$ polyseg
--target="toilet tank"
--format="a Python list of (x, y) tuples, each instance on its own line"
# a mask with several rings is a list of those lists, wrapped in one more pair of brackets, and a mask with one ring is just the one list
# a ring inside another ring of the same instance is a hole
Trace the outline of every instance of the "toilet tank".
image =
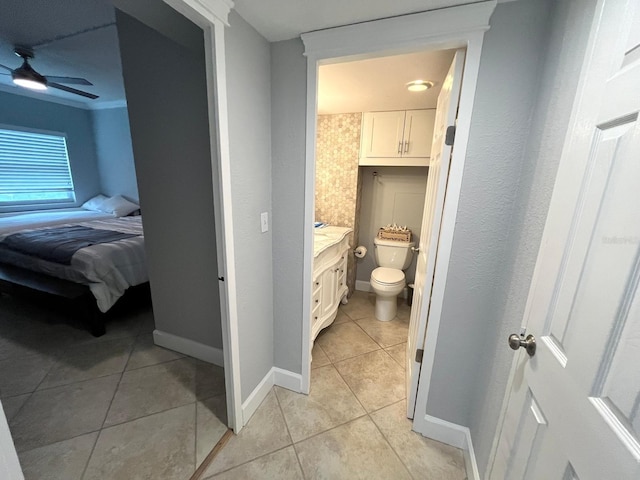
[(415, 244), (415, 242), (406, 242), (382, 239), (375, 237), (374, 239), (375, 257), (377, 265), (381, 267), (395, 268), (397, 269), (404, 270), (409, 267), (413, 258), (413, 252), (411, 249)]

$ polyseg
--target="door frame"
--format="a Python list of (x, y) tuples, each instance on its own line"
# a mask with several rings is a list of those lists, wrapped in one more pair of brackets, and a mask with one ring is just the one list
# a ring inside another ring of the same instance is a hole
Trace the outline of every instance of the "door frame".
[(460, 96), (455, 148), (452, 158), (438, 246), (438, 260), (433, 281), (430, 311), (423, 309), (419, 317), (420, 324), (428, 325), (416, 402), (416, 410), (425, 413), (414, 416), (413, 429), (426, 436), (452, 444), (461, 442), (456, 438), (451, 440), (438, 429), (430, 428), (433, 422), (426, 414), (426, 410), (448, 270), (463, 174), (484, 34), (489, 28), (489, 20), (497, 4), (495, 0), (379, 20), (302, 34), (307, 60), (307, 91), (304, 236), (302, 346), (301, 391), (309, 393), (311, 369), (311, 313), (315, 195), (315, 158), (318, 68), (322, 65), (418, 51), (465, 48), (467, 53)]
[(219, 282), (220, 304), (228, 426), (238, 433), (243, 426), (241, 396), (237, 293), (235, 265), (235, 245), (233, 231), (231, 169), (229, 142), (229, 129), (227, 95), (226, 66), (224, 29), (229, 26), (228, 16), (234, 4), (231, 0), (209, 0), (205, 3), (198, 0), (163, 0), (171, 7), (203, 29), (204, 39), (210, 136), (216, 140), (211, 149), (212, 180), (218, 267), (218, 277), (225, 279)]

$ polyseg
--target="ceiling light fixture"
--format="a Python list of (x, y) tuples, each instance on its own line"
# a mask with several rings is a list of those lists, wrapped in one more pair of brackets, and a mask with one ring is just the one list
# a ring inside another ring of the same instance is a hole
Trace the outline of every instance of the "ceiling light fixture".
[(22, 87), (34, 90), (47, 90), (47, 81), (45, 77), (34, 70), (28, 62), (28, 56), (22, 56), (24, 60), (22, 66), (16, 69), (12, 73), (12, 78), (14, 83)]
[(433, 82), (422, 80), (416, 80), (411, 82), (407, 83), (407, 89), (412, 92), (419, 92), (427, 90), (433, 87)]

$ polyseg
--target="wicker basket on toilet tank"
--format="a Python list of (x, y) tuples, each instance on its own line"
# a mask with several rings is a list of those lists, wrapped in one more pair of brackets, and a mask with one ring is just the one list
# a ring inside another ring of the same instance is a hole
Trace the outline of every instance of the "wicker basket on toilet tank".
[(390, 240), (406, 242), (410, 242), (412, 234), (410, 230), (402, 231), (394, 231), (384, 228), (380, 228), (378, 232), (378, 238), (386, 240)]

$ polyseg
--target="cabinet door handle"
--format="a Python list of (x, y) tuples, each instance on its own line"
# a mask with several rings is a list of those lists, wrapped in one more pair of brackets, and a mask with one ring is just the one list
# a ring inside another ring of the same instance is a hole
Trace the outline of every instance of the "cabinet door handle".
[(402, 153), (402, 142), (401, 140), (398, 144), (398, 149), (397, 153), (400, 154)]
[(404, 144), (404, 153), (408, 153), (409, 147), (409, 141), (405, 141)]

